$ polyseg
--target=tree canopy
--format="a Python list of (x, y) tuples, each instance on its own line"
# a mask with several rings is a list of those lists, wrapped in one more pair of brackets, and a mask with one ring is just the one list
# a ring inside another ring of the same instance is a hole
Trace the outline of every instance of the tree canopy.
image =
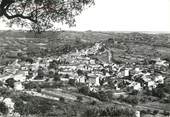
[(31, 28), (40, 30), (52, 28), (54, 23), (62, 23), (67, 24), (70, 26), (76, 25), (75, 24), (75, 16), (79, 15), (83, 10), (85, 6), (89, 7), (94, 4), (94, 0), (0, 0), (0, 18), (5, 18), (4, 22), (5, 20), (6, 22), (8, 18), (9, 19), (9, 23), (8, 21), (9, 26), (13, 26), (11, 25), (15, 24), (23, 26), (31, 26)]

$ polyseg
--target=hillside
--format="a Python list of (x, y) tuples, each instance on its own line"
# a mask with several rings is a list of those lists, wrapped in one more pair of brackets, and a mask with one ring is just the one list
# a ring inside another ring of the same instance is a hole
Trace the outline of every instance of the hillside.
[[(76, 48), (81, 49), (90, 46), (94, 43), (97, 42), (101, 42), (105, 43), (105, 47), (107, 47), (107, 49), (111, 50), (113, 54), (115, 59), (120, 59), (120, 60), (125, 62), (130, 59), (135, 60), (136, 58), (153, 57), (160, 56), (164, 58), (169, 58), (170, 52), (170, 34), (157, 34), (135, 33), (137, 32), (132, 33), (128, 33), (102, 32), (94, 32), (90, 31), (82, 32), (67, 31), (57, 32), (47, 32), (37, 35), (31, 32), (11, 31), (1, 31), (0, 34), (0, 50), (1, 60), (2, 62), (2, 58), (13, 58), (18, 57), (17, 53), (25, 53), (26, 55), (33, 56), (45, 56), (60, 55), (67, 52), (76, 50), (74, 49)], [(101, 58), (108, 55), (100, 55), (100, 59)]]

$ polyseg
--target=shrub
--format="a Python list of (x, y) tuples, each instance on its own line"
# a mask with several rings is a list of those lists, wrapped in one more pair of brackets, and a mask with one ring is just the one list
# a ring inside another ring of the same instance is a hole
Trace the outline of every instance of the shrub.
[(79, 92), (85, 95), (89, 95), (90, 90), (89, 89), (87, 86), (82, 86), (84, 87), (79, 88)]
[(72, 85), (70, 86), (75, 86), (76, 82), (75, 79), (69, 79), (68, 84)]
[(0, 96), (7, 97), (12, 93), (6, 88), (0, 88)]
[(135, 112), (132, 108), (115, 105), (110, 105), (104, 106), (104, 105), (102, 106), (94, 106), (87, 109), (84, 114), (84, 117), (135, 117)]
[(7, 86), (12, 87), (10, 88), (14, 88), (14, 84), (15, 80), (12, 78), (10, 78), (5, 81)]
[(37, 84), (33, 82), (30, 82), (24, 85), (25, 87), (25, 89), (36, 89), (38, 85), (39, 84)]
[(154, 110), (153, 113), (155, 115), (156, 115), (160, 112), (158, 110)]
[(80, 102), (83, 100), (82, 96), (77, 96), (77, 101)]
[(168, 116), (170, 115), (170, 113), (166, 111), (165, 112), (164, 110), (163, 115)]
[(60, 75), (56, 72), (54, 75), (54, 81), (60, 81)]
[[(51, 106), (52, 102), (48, 101), (48, 100), (36, 97), (31, 97), (33, 96), (27, 98), (30, 98), (25, 100), (27, 101), (22, 100), (22, 98), (18, 97), (19, 98), (15, 99), (15, 106), (14, 106), (15, 108), (15, 112), (17, 112), (22, 115), (40, 114), (44, 114), (50, 111), (51, 110)], [(24, 103), (25, 102), (27, 103)]]
[(3, 82), (1, 80), (0, 83), (0, 87), (3, 86)]
[(8, 112), (8, 108), (5, 104), (4, 102), (0, 102), (0, 113), (5, 114), (9, 113)]
[(127, 97), (122, 97), (118, 99), (121, 101), (123, 101), (132, 105), (137, 105), (139, 101), (139, 98), (138, 100), (137, 96), (130, 95)]
[(93, 101), (89, 104), (94, 105), (98, 103), (95, 101)]
[(39, 94), (41, 92), (41, 88), (39, 87), (37, 87), (36, 90)]
[(62, 97), (59, 98), (59, 99), (61, 102), (65, 102), (65, 99)]

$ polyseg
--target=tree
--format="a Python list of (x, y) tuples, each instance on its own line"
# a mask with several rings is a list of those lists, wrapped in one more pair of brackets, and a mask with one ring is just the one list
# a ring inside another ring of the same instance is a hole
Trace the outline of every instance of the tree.
[(65, 98), (61, 97), (58, 99), (62, 102), (65, 102)]
[(85, 95), (89, 95), (90, 90), (89, 89), (87, 86), (82, 86), (79, 90), (79, 92)]
[(82, 96), (77, 96), (77, 101), (80, 102), (83, 100)]
[(7, 86), (8, 86), (12, 88), (14, 88), (14, 86), (15, 80), (12, 78), (10, 78), (5, 81)]
[(70, 86), (75, 86), (76, 84), (76, 80), (74, 79), (69, 79), (68, 84), (72, 85)]
[(38, 74), (35, 79), (44, 79), (42, 78), (46, 75), (45, 74), (43, 70), (43, 68), (40, 67), (37, 72), (38, 72)]
[(45, 29), (49, 29), (53, 27), (54, 23), (59, 23), (59, 22), (67, 24), (72, 27), (75, 23), (75, 16), (79, 15), (83, 10), (85, 6), (89, 6), (89, 7), (94, 4), (94, 0), (0, 0), (0, 18), (3, 17), (4, 17), (10, 20), (10, 21), (6, 23), (9, 23), (9, 26), (13, 26), (11, 25), (16, 24), (23, 26), (27, 26), (26, 27), (30, 26), (34, 29), (39, 32), (44, 30)]
[(60, 75), (56, 72), (54, 75), (54, 81), (60, 81)]
[(77, 73), (79, 76), (83, 75), (83, 71), (79, 69), (78, 68)]

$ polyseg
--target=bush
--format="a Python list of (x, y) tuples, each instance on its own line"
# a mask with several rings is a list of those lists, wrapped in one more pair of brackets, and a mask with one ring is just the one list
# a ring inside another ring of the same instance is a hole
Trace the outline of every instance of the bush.
[(94, 105), (98, 104), (97, 103), (96, 101), (93, 101), (89, 104)]
[(12, 78), (10, 78), (5, 81), (7, 86), (12, 87), (10, 88), (14, 88), (14, 84), (15, 80)]
[(163, 88), (156, 88), (152, 90), (152, 95), (158, 97), (158, 98), (162, 98), (165, 97), (165, 93)]
[(41, 88), (39, 87), (37, 87), (36, 90), (38, 93), (41, 93)]
[(80, 102), (83, 100), (82, 96), (77, 96), (77, 101)]
[(138, 96), (134, 96), (130, 95), (127, 97), (122, 97), (122, 99), (119, 98), (120, 101), (123, 101), (132, 105), (137, 105), (139, 101), (140, 100), (136, 97)]
[(154, 110), (153, 113), (155, 115), (156, 115), (160, 112), (158, 110)]
[(7, 97), (12, 93), (6, 88), (0, 88), (0, 96)]
[(0, 83), (0, 87), (3, 86), (3, 82), (1, 80)]
[(165, 112), (164, 110), (163, 115), (168, 116), (170, 115), (170, 113), (166, 111)]
[(123, 106), (115, 105), (108, 105), (106, 106), (97, 106), (99, 107), (95, 106), (91, 107), (86, 110), (84, 114), (84, 117), (135, 117), (135, 111), (131, 108)]
[(38, 86), (39, 85), (33, 82), (30, 82), (24, 85), (25, 87), (25, 89), (36, 89)]
[(60, 75), (56, 72), (54, 75), (54, 81), (60, 81)]
[(89, 89), (87, 86), (82, 86), (84, 87), (79, 88), (79, 92), (85, 95), (89, 95), (90, 90)]
[(4, 102), (0, 102), (0, 113), (5, 114), (9, 113), (8, 112), (8, 108), (5, 104)]
[(59, 98), (59, 99), (61, 102), (65, 102), (65, 99), (62, 97)]
[(162, 101), (165, 103), (170, 103), (170, 96), (167, 97), (167, 98)]
[[(25, 100), (27, 101), (21, 99), (23, 98), (20, 97), (16, 98), (15, 101), (15, 107), (14, 105), (15, 109), (15, 112), (17, 112), (22, 115), (40, 114), (44, 114), (50, 111), (51, 111), (52, 107), (51, 104), (52, 106), (52, 102), (48, 101), (48, 100), (36, 97), (33, 97), (31, 96), (26, 98), (29, 98)], [(24, 103), (25, 102), (27, 103)]]
[(76, 83), (75, 79), (69, 79), (68, 84), (72, 85), (70, 86), (75, 86), (76, 84)]

